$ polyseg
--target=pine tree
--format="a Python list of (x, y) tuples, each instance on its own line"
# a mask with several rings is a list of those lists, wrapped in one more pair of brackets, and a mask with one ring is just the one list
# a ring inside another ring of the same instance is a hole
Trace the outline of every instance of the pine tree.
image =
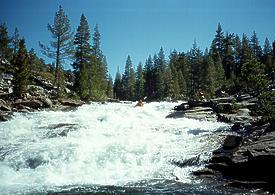
[(148, 99), (152, 99), (154, 96), (154, 90), (155, 92), (154, 85), (154, 70), (152, 58), (149, 54), (149, 56), (145, 63), (145, 84), (144, 89), (145, 87), (145, 96), (149, 97), (148, 98)]
[(222, 60), (224, 56), (224, 44), (223, 46), (224, 40), (224, 36), (222, 28), (219, 22), (218, 25), (216, 32), (215, 38), (214, 38), (211, 46), (212, 54), (215, 56), (212, 56), (215, 61), (217, 60), (217, 55), (219, 54)]
[(128, 91), (129, 95), (129, 100), (133, 101), (137, 98), (134, 97), (136, 96), (135, 91), (136, 87), (135, 89), (136, 85), (135, 74), (135, 72), (132, 66), (130, 69), (130, 73), (129, 86), (128, 90), (130, 91)]
[(108, 82), (107, 62), (105, 57), (102, 52), (100, 46), (100, 41), (101, 37), (98, 26), (97, 24), (94, 29), (93, 37), (92, 54), (90, 62), (91, 60), (91, 65), (90, 69), (91, 69), (89, 77), (90, 82), (91, 86), (90, 94), (92, 98), (97, 100), (104, 99), (106, 95), (106, 91)]
[(73, 64), (72, 65), (74, 69), (76, 81), (75, 84), (75, 88), (82, 99), (88, 99), (89, 97), (89, 82), (88, 78), (90, 61), (91, 49), (90, 42), (89, 44), (90, 38), (90, 32), (88, 23), (83, 13), (80, 20), (80, 25), (78, 26), (77, 31), (75, 37), (74, 43), (76, 46), (75, 54), (74, 56), (75, 60)]
[(145, 82), (143, 70), (141, 62), (138, 65), (136, 75), (136, 99), (138, 99), (139, 100), (144, 98), (144, 88)]
[(224, 48), (224, 58), (223, 62), (224, 68), (225, 78), (227, 79), (231, 79), (234, 73), (236, 68), (234, 63), (233, 48), (232, 49), (233, 43), (233, 34), (226, 34), (226, 37), (224, 39), (224, 44), (223, 42)]
[(269, 41), (266, 37), (264, 44), (263, 53), (262, 61), (265, 65), (265, 68), (266, 72), (270, 79), (274, 78), (273, 77), (273, 76), (275, 69), (272, 58), (272, 49)]
[(179, 93), (180, 99), (184, 99), (187, 95), (187, 90), (188, 92), (187, 88), (186, 79), (185, 79), (181, 70), (179, 70), (178, 73), (178, 77)]
[(242, 46), (240, 38), (238, 35), (236, 35), (233, 41), (233, 48), (234, 56), (233, 54), (235, 63), (234, 73), (236, 77), (240, 77), (241, 73), (241, 58)]
[(269, 82), (264, 72), (264, 65), (259, 62), (258, 62), (256, 58), (252, 58), (252, 59), (244, 64), (243, 63), (242, 72), (242, 78), (243, 84), (245, 88), (248, 92), (257, 93), (256, 95), (258, 96), (261, 92), (265, 90), (269, 83)]
[(172, 75), (171, 64), (169, 67), (168, 65), (165, 75), (165, 84), (164, 82), (165, 86), (164, 85), (165, 89), (164, 97), (168, 97), (170, 99), (174, 98), (175, 94), (174, 87), (174, 81)]
[(202, 60), (203, 62), (202, 54), (201, 50), (197, 47), (197, 45), (196, 41), (194, 41), (193, 46), (190, 51), (189, 54), (189, 58), (191, 66), (190, 67), (190, 94), (192, 98), (200, 89), (203, 82), (202, 78), (203, 78), (202, 74), (204, 70), (201, 69), (205, 67), (202, 67)]
[(101, 59), (103, 58), (103, 54), (100, 48), (100, 44), (101, 34), (100, 35), (98, 24), (96, 24), (94, 29), (93, 38), (93, 43), (92, 50), (93, 48), (93, 53), (97, 58)]
[(130, 87), (131, 71), (132, 67), (132, 63), (130, 55), (128, 55), (127, 58), (126, 62), (125, 67), (124, 73), (122, 77), (122, 81), (124, 94), (124, 98), (125, 100), (129, 100), (131, 97)]
[(258, 60), (260, 60), (262, 56), (262, 50), (258, 39), (255, 31), (253, 31), (253, 34), (250, 41), (250, 45), (252, 52), (253, 57), (257, 59)]
[(17, 55), (15, 61), (15, 71), (13, 83), (14, 86), (13, 89), (14, 96), (18, 98), (22, 98), (25, 93), (26, 93), (27, 89), (28, 79), (29, 75), (28, 60), (28, 56), (27, 51), (25, 45), (25, 41), (26, 40), (22, 39), (19, 42), (19, 47)]
[(123, 91), (122, 78), (118, 68), (115, 78), (113, 90), (114, 94), (114, 97), (118, 99), (123, 99)]
[(43, 54), (50, 58), (55, 59), (55, 85), (57, 86), (58, 92), (58, 96), (63, 95), (61, 94), (63, 87), (64, 89), (64, 81), (62, 80), (63, 76), (62, 69), (62, 62), (67, 59), (71, 58), (73, 54), (73, 35), (71, 31), (70, 24), (70, 22), (62, 7), (60, 6), (59, 5), (59, 10), (55, 13), (54, 22), (52, 25), (48, 24), (48, 30), (50, 31), (53, 40), (50, 43), (51, 48), (41, 43), (39, 43), (41, 50)]
[(180, 93), (183, 98), (186, 97), (190, 97), (191, 91), (191, 70), (191, 64), (188, 58), (190, 57), (186, 54), (182, 52), (183, 53), (179, 53), (179, 59), (178, 57), (179, 62), (178, 65), (179, 63), (177, 70), (178, 68), (179, 75), (178, 79), (180, 88)]
[(113, 81), (111, 75), (109, 75), (108, 80), (107, 86), (107, 90), (106, 93), (108, 98), (113, 98), (114, 94), (113, 89)]
[(14, 34), (12, 38), (13, 52), (14, 55), (18, 54), (17, 53), (18, 48), (19, 44), (19, 41), (20, 37), (18, 28), (15, 28)]
[[(242, 44), (241, 60), (241, 63), (240, 61), (241, 66), (245, 63), (246, 63), (251, 60), (252, 56), (252, 53), (251, 48), (249, 44), (249, 40), (247, 36), (244, 34), (243, 33)], [(241, 67), (240, 67), (241, 69), (243, 68)]]
[(12, 51), (9, 47), (10, 39), (9, 40), (8, 30), (5, 23), (4, 23), (0, 25), (0, 59), (5, 59), (9, 61), (10, 59), (11, 61)]
[(159, 100), (162, 100), (165, 96), (165, 80), (166, 62), (163, 48), (161, 47), (159, 52), (157, 56), (154, 56), (154, 65), (155, 83), (155, 98)]
[(207, 87), (205, 91), (208, 93), (206, 95), (209, 97), (213, 97), (215, 94), (216, 89), (218, 85), (218, 81), (216, 79), (215, 75), (217, 74), (216, 71), (214, 62), (211, 56), (212, 55), (208, 55), (207, 57), (206, 55), (207, 60), (206, 64), (207, 68), (206, 77), (206, 85)]

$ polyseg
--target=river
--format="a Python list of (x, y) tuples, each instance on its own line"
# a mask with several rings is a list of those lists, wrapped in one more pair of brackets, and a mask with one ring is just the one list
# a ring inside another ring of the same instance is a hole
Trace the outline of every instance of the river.
[(178, 103), (158, 102), (146, 104), (142, 107), (134, 107), (134, 103), (129, 104), (113, 103), (102, 104), (92, 103), (70, 111), (44, 111), (29, 113), (16, 113), (10, 121), (0, 123), (0, 192), (4, 194), (30, 194), (59, 192), (68, 193), (92, 192), (121, 193), (157, 193), (177, 193), (198, 194), (202, 193), (223, 194), (225, 191), (191, 176), (192, 171), (201, 168), (209, 158), (212, 151), (220, 146), (221, 140), (220, 131), (225, 131), (229, 126), (223, 123), (200, 121), (184, 118), (177, 119), (165, 118)]

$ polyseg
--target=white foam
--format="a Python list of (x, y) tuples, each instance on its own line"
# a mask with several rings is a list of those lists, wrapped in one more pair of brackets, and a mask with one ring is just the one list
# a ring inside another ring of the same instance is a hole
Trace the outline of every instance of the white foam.
[[(105, 185), (120, 185), (141, 180), (158, 178), (173, 179), (175, 175), (185, 182), (189, 182), (189, 173), (194, 167), (179, 168), (170, 162), (174, 160), (183, 160), (201, 154), (202, 159), (207, 159), (210, 152), (219, 145), (219, 137), (211, 133), (218, 128), (227, 126), (225, 124), (194, 120), (184, 118), (178, 119), (164, 118), (170, 113), (171, 109), (180, 103), (172, 103), (162, 102), (160, 103), (150, 103), (141, 108), (134, 108), (134, 104), (109, 103), (104, 105), (95, 103), (82, 106), (75, 111), (65, 112), (39, 112), (28, 114), (17, 114), (15, 118), (7, 122), (0, 123), (0, 156), (5, 155), (4, 160), (0, 161), (0, 189), (21, 188), (70, 185), (94, 184)], [(57, 132), (69, 128), (68, 136), (60, 136), (49, 138), (49, 133)], [(188, 132), (193, 129), (198, 131), (203, 130), (201, 134), (195, 135)], [(34, 168), (30, 169), (30, 163), (39, 163)], [(66, 124), (58, 128), (56, 124)]]

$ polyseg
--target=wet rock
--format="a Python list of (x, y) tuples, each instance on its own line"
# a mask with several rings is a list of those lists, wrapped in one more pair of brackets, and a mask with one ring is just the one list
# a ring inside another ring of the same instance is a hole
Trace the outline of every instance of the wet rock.
[(224, 185), (226, 186), (235, 187), (242, 188), (240, 187), (249, 188), (260, 188), (269, 189), (271, 188), (270, 183), (269, 183), (265, 181), (244, 181), (234, 180), (229, 182), (228, 183)]
[(241, 143), (243, 139), (242, 136), (236, 135), (227, 135), (224, 141), (223, 146), (224, 149), (232, 149), (240, 146)]
[(171, 163), (176, 166), (180, 167), (180, 168), (188, 166), (197, 165), (200, 163), (200, 155), (198, 155), (196, 156), (188, 159), (182, 160), (172, 160), (172, 162)]
[(219, 98), (211, 99), (211, 103), (212, 102), (216, 104), (223, 103), (233, 103), (237, 100), (236, 99), (234, 96), (231, 96), (227, 97), (223, 97)]
[(0, 122), (8, 121), (10, 118), (11, 120), (12, 114), (11, 112), (1, 112), (0, 110)]
[(47, 131), (46, 137), (48, 138), (63, 137), (67, 136), (68, 133), (72, 131), (75, 131), (76, 129), (76, 124), (62, 123), (58, 124), (54, 124), (50, 125), (47, 127), (44, 128), (49, 129), (51, 130), (48, 133)]
[(43, 160), (42, 157), (33, 157), (28, 159), (27, 159), (25, 163), (28, 168), (32, 169), (36, 169), (37, 167), (46, 163), (47, 162)]
[(244, 138), (241, 136), (228, 136), (224, 141), (223, 147), (215, 151), (212, 156), (207, 167), (216, 171), (220, 171), (226, 178), (231, 178), (238, 181), (233, 183), (233, 185), (242, 186), (268, 188), (271, 186), (274, 186), (275, 177), (272, 170), (274, 169), (275, 159), (275, 131), (265, 131), (266, 129), (271, 128), (271, 124), (262, 126), (256, 127), (251, 128), (249, 134), (245, 134)]
[(0, 111), (11, 111), (11, 109), (10, 105), (8, 105), (5, 101), (0, 99)]
[(203, 168), (205, 169), (198, 170), (193, 172), (193, 175), (198, 176), (211, 176), (215, 174), (215, 171), (213, 169)]
[(190, 107), (188, 103), (189, 102), (185, 102), (179, 105), (174, 107), (173, 110), (178, 111), (182, 111), (186, 110)]
[(35, 100), (17, 100), (14, 104), (13, 102), (13, 106), (19, 108), (19, 109), (21, 108), (23, 109), (27, 107), (33, 109), (38, 109), (43, 108), (43, 102), (42, 102), (39, 100), (33, 99)]
[(166, 116), (166, 118), (176, 118), (174, 119), (179, 118), (183, 118), (184, 116), (184, 112), (180, 111), (175, 111), (177, 112), (173, 112)]
[(53, 103), (52, 102), (49, 98), (45, 97), (41, 97), (37, 99), (39, 100), (43, 103), (43, 107), (46, 108), (52, 108), (53, 107)]
[(59, 101), (62, 105), (67, 106), (76, 107), (80, 106), (84, 104), (84, 102), (80, 100), (65, 99), (60, 99)]

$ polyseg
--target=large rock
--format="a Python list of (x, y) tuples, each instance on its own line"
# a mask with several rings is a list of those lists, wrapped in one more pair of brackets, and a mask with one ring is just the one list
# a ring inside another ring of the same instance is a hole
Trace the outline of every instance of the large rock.
[(0, 99), (0, 111), (11, 111), (11, 109), (10, 105), (8, 105), (5, 101)]
[(232, 113), (233, 109), (233, 104), (231, 103), (225, 102), (227, 103), (220, 103), (216, 104), (215, 108), (214, 108), (217, 113)]
[(269, 131), (272, 126), (271, 124), (253, 128), (252, 132), (242, 141), (240, 136), (227, 136), (224, 142), (223, 147), (213, 153), (209, 166), (207, 167), (216, 171), (220, 171), (226, 178), (231, 178), (241, 182), (236, 185), (245, 186), (250, 187), (262, 187), (266, 189), (274, 191), (274, 186), (275, 176), (272, 170), (274, 169), (275, 161), (275, 131)]
[(65, 99), (59, 99), (59, 102), (64, 106), (68, 106), (75, 107), (80, 106), (84, 104), (84, 102), (80, 100)]
[(33, 100), (19, 100), (14, 103), (13, 102), (13, 107), (15, 107), (21, 109), (25, 107), (27, 107), (33, 109), (38, 109), (43, 108), (43, 102), (39, 100), (35, 100), (37, 99)]
[(53, 107), (53, 103), (52, 102), (49, 98), (45, 97), (41, 97), (37, 99), (43, 103), (43, 107), (46, 108), (52, 108)]
[(236, 135), (227, 135), (224, 141), (223, 146), (224, 149), (232, 149), (237, 147), (240, 146), (241, 143), (243, 139), (242, 140), (242, 136)]

